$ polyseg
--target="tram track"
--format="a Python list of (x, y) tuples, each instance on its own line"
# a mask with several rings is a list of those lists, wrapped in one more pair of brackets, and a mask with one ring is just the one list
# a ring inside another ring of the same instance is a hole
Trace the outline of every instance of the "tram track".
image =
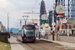
[[(38, 40), (34, 43), (22, 43), (21, 41), (17, 41), (26, 49), (29, 50), (75, 50), (75, 49), (70, 49), (66, 47), (60, 46), (62, 45), (55, 44), (51, 42), (44, 41), (36, 39)], [(15, 37), (15, 36), (14, 35), (14, 37)], [(53, 49), (53, 48), (54, 48), (55, 49)]]
[[(42, 43), (47, 41), (43, 41), (43, 42), (42, 41), (40, 41), (42, 45), (46, 45), (46, 46), (49, 46), (60, 50), (67, 50), (64, 48), (55, 47), (55, 44), (53, 44), (49, 42), (48, 43)], [(68, 49), (68, 50), (75, 50), (75, 49)], [(58, 45), (57, 43), (56, 45)], [(60, 47), (61, 45), (59, 45)], [(62, 47), (64, 47), (62, 46)], [(50, 43), (50, 44), (49, 43)]]
[[(46, 44), (46, 42), (45, 41), (37, 41), (36, 43), (33, 43), (33, 44), (32, 43), (26, 43), (26, 45), (33, 49), (33, 50), (38, 50), (35, 47), (31, 46), (31, 44), (35, 46), (43, 48), (44, 50), (52, 50), (49, 48), (48, 47), (51, 47), (51, 48), (53, 47), (53, 48), (56, 48), (56, 49), (63, 50), (62, 48), (59, 48), (54, 46), (52, 46), (53, 44), (50, 45), (49, 42)], [(47, 46), (49, 46), (47, 47)], [(41, 45), (42, 45), (42, 46)], [(45, 46), (46, 46), (46, 47)], [(46, 47), (47, 47), (47, 48)]]
[[(39, 46), (39, 43), (33, 43), (33, 45), (36, 46), (40, 47), (46, 50), (51, 50), (45, 47), (44, 46), (46, 46), (50, 47), (49, 46), (55, 48), (60, 49), (58, 50), (63, 50), (60, 48), (58, 48), (51, 45), (45, 43), (41, 43), (43, 45), (42, 47), (40, 44)], [(28, 44), (30, 43), (27, 43), (25, 44), (34, 50), (35, 50), (37, 49), (32, 46), (31, 45), (32, 43)]]
[(39, 47), (46, 49), (44, 50), (49, 50), (49, 49), (37, 44), (34, 45), (41, 46)]
[[(46, 50), (50, 50), (44, 47), (34, 43), (34, 46), (36, 46), (40, 48), (42, 48)], [(25, 44), (34, 50), (38, 50), (36, 49), (32, 46), (29, 44)]]
[(63, 50), (63, 49), (56, 47), (53, 46), (45, 43), (44, 45), (45, 45), (56, 48), (62, 50)]
[[(63, 48), (59, 48), (51, 45), (47, 43), (48, 44), (45, 43), (23, 43), (33, 50), (41, 50), (42, 49), (43, 50), (43, 49), (46, 50), (53, 50), (49, 48), (45, 48), (48, 47), (46, 46), (53, 48), (51, 47), (56, 48), (56, 50), (57, 50), (68, 50), (64, 48), (64, 49)], [(75, 50), (73, 49), (67, 49), (70, 50)], [(42, 46), (40, 45), (42, 44)], [(46, 47), (44, 47), (45, 45)], [(35, 47), (34, 48), (34, 46), (35, 46)], [(40, 48), (40, 49), (39, 49), (39, 48)]]
[(37, 50), (35, 48), (28, 44), (25, 44), (34, 50)]

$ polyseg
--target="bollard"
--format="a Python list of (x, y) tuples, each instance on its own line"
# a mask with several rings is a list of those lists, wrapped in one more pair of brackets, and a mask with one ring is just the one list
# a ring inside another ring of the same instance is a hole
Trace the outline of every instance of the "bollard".
[(52, 34), (53, 36), (53, 42), (54, 40), (54, 30)]

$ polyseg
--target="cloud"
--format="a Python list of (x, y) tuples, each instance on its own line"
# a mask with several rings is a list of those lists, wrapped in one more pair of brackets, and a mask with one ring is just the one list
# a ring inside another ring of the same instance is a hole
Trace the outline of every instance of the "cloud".
[(5, 7), (8, 5), (6, 4), (10, 4), (5, 0), (0, 0), (0, 7), (6, 8)]
[(1, 7), (0, 11), (5, 12), (9, 12), (15, 10), (17, 8), (14, 4), (9, 2), (6, 0), (0, 0), (0, 9)]
[(11, 3), (9, 3), (5, 9), (9, 11), (13, 11), (14, 10), (15, 11), (17, 7), (13, 4)]
[(31, 5), (31, 2), (24, 2), (22, 1), (18, 3), (23, 6)]
[[(32, 14), (28, 14), (30, 15), (22, 13), (25, 12), (31, 12), (33, 10), (31, 10), (34, 5), (36, 1), (37, 0), (0, 0), (0, 22), (1, 20), (3, 24), (7, 27), (7, 13), (11, 13), (9, 15), (9, 22), (10, 20), (9, 26), (12, 27), (13, 27), (17, 24), (15, 23), (20, 21), (17, 19), (23, 19), (22, 15), (23, 16), (24, 16), (28, 15), (30, 20), (31, 18), (32, 20)], [(52, 1), (50, 0), (43, 0), (45, 1), (46, 9), (49, 10), (50, 10), (52, 5)], [(41, 1), (42, 0), (38, 0), (34, 8), (33, 9), (34, 12), (39, 12), (39, 4)], [(37, 15), (33, 14), (33, 18), (35, 19), (39, 19), (39, 14), (35, 14)]]

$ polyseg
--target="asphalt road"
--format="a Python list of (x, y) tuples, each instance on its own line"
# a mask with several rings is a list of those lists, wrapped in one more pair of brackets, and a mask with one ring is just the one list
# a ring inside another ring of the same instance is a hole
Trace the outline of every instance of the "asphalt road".
[(22, 43), (19, 41), (18, 41), (20, 44), (21, 45), (26, 49), (24, 50), (75, 50), (75, 48), (70, 47), (62, 46), (61, 45), (50, 42), (42, 41), (43, 40), (39, 41), (41, 40), (36, 40), (36, 42), (34, 43)]

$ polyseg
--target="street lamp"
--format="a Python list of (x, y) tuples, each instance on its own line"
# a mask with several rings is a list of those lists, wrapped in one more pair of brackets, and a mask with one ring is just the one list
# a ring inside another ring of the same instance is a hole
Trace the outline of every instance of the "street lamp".
[[(26, 22), (28, 19), (28, 16), (22, 16), (24, 18), (25, 24), (26, 26)], [(24, 17), (27, 17), (27, 18), (26, 21)]]
[(54, 0), (53, 1), (53, 42), (54, 40)]
[(7, 13), (7, 28), (9, 33), (9, 15), (8, 17), (9, 13)]

